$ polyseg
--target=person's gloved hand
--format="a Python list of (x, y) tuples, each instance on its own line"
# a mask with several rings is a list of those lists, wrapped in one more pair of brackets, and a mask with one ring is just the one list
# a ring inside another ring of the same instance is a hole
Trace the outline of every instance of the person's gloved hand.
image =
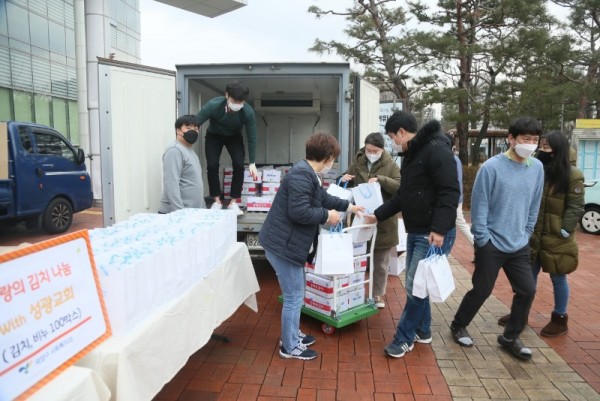
[(569, 238), (570, 236), (570, 235), (566, 230), (562, 229), (561, 228), (560, 233), (563, 238)]
[(255, 182), (256, 181), (258, 180), (258, 172), (255, 163), (251, 163), (249, 166), (249, 171), (252, 176)]

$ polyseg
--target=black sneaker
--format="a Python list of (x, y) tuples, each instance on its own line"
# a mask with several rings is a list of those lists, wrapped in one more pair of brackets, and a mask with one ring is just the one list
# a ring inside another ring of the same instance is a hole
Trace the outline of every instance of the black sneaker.
[[(309, 346), (315, 343), (316, 341), (316, 337), (304, 333), (299, 330), (299, 334), (298, 335), (301, 342), (304, 346)], [(282, 342), (280, 339), (279, 344), (280, 348), (282, 346)]]
[(430, 334), (428, 335), (418, 331), (417, 332), (415, 335), (414, 341), (419, 343), (428, 344), (432, 342), (432, 335)]
[(523, 360), (530, 360), (532, 356), (532, 352), (530, 348), (525, 347), (519, 338), (513, 339), (509, 339), (500, 334), (497, 339), (498, 343), (505, 349), (512, 353), (516, 357)]
[(303, 360), (311, 360), (316, 358), (318, 354), (316, 351), (309, 349), (303, 344), (299, 343), (290, 353), (282, 346), (280, 348), (279, 353), (281, 357), (288, 359), (293, 358)]
[(461, 327), (452, 325), (450, 327), (454, 339), (456, 343), (463, 347), (473, 347), (473, 340), (465, 327)]
[(414, 343), (410, 344), (406, 343), (399, 344), (394, 341), (390, 344), (384, 349), (385, 353), (390, 356), (396, 358), (400, 358), (404, 356), (408, 352), (412, 351), (414, 347)]

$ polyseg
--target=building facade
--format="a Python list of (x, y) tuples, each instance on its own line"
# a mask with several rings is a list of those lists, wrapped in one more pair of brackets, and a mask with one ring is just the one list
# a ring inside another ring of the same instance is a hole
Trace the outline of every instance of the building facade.
[[(78, 57), (77, 46), (85, 47), (85, 26), (76, 24), (78, 11), (83, 18), (84, 0), (0, 0), (0, 120), (30, 121), (52, 126), (76, 144), (80, 143), (79, 132), (78, 91), (77, 70), (86, 68), (85, 51)], [(139, 0), (101, 0), (104, 6), (106, 46), (110, 55), (129, 62), (139, 63), (141, 34), (140, 23)]]

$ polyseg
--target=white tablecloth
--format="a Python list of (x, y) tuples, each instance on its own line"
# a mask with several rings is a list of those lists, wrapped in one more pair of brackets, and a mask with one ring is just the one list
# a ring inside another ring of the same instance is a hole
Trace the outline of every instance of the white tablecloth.
[(90, 369), (76, 366), (71, 366), (27, 399), (30, 401), (108, 401), (111, 396), (111, 392), (96, 372)]
[(214, 329), (234, 313), (242, 303), (257, 312), (257, 305), (255, 293), (259, 291), (259, 286), (247, 248), (243, 243), (235, 243), (229, 250), (224, 260), (207, 278), (196, 284), (182, 296), (156, 311), (154, 315), (146, 319), (124, 336), (110, 338), (77, 363), (78, 366), (90, 368), (98, 373), (112, 393), (111, 401), (146, 401), (152, 399), (160, 390), (185, 364), (190, 356), (208, 342)]

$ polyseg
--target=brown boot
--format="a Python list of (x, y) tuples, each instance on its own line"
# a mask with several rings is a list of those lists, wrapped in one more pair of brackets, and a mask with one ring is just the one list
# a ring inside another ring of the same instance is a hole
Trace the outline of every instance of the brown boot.
[(551, 321), (541, 330), (540, 335), (548, 337), (554, 337), (567, 334), (568, 332), (568, 314), (562, 315), (552, 312), (551, 317)]
[[(498, 319), (498, 324), (502, 326), (506, 326), (510, 318), (510, 314), (507, 314)], [(528, 324), (528, 320), (527, 319), (525, 323), (526, 325)]]

